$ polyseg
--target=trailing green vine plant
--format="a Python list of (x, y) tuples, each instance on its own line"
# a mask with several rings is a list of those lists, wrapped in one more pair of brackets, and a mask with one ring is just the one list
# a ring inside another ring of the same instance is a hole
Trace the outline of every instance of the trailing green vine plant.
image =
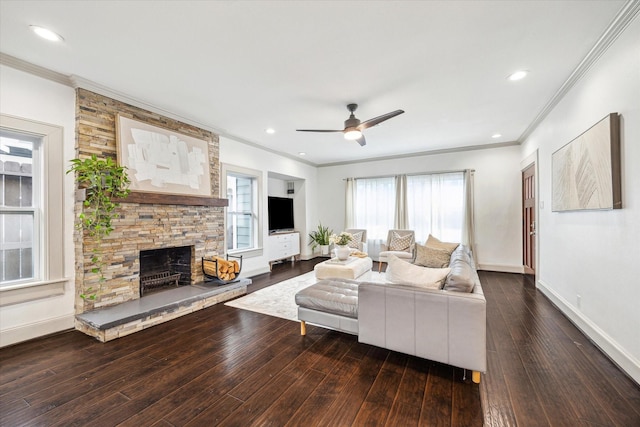
[(105, 278), (104, 273), (104, 264), (101, 248), (102, 239), (110, 234), (114, 229), (112, 221), (119, 216), (115, 210), (120, 204), (113, 200), (127, 197), (130, 192), (129, 188), (130, 180), (125, 166), (119, 166), (112, 158), (98, 159), (96, 155), (87, 158), (70, 160), (72, 164), (67, 173), (75, 172), (75, 179), (80, 188), (84, 188), (85, 194), (83, 202), (83, 209), (79, 216), (78, 228), (82, 229), (95, 241), (95, 246), (92, 250), (91, 262), (93, 266), (91, 272), (99, 275), (100, 288), (95, 291), (92, 286), (83, 293), (79, 294), (81, 298), (95, 300)]

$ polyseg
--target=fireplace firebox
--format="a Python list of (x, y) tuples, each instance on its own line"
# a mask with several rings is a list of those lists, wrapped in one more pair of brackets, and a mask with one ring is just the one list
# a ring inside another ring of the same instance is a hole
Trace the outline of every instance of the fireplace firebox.
[(191, 270), (193, 254), (194, 250), (193, 246), (184, 246), (140, 251), (140, 297), (151, 292), (162, 290), (169, 287), (185, 286), (191, 284)]

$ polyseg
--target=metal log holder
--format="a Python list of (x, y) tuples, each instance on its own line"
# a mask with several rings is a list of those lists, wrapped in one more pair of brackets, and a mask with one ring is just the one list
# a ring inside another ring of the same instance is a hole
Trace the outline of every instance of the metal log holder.
[[(219, 284), (227, 284), (237, 282), (240, 280), (239, 275), (242, 269), (242, 255), (238, 256), (235, 256), (227, 254), (225, 257), (227, 261), (231, 261), (235, 260), (238, 262), (239, 268), (237, 272), (235, 272), (235, 278), (231, 280), (224, 280), (220, 278), (217, 274), (211, 274), (211, 272), (219, 272), (218, 259), (214, 258), (210, 258), (202, 257), (202, 271), (206, 281), (211, 281), (216, 282)], [(204, 266), (209, 264), (206, 269)]]

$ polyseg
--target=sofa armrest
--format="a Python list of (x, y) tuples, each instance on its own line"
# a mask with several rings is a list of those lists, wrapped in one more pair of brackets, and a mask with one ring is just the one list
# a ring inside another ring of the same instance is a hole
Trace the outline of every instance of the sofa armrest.
[(396, 285), (363, 282), (358, 289), (358, 317), (359, 341), (365, 343), (475, 371), (486, 372), (486, 301), (481, 293), (463, 293)]

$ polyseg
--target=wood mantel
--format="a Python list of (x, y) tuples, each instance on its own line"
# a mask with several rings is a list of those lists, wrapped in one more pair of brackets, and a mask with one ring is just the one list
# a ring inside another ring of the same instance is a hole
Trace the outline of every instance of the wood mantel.
[(177, 195), (172, 195), (155, 193), (135, 192), (132, 191), (126, 198), (114, 200), (120, 203), (131, 203), (154, 204), (167, 204), (191, 206), (228, 207), (228, 199), (220, 198)]

